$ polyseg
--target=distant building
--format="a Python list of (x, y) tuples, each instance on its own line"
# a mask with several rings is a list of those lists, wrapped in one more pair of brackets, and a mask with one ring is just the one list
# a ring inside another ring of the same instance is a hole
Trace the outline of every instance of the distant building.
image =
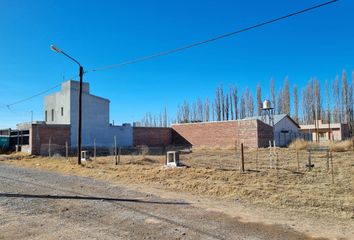
[[(90, 94), (89, 83), (83, 83), (82, 108), (82, 146), (93, 146), (94, 140), (97, 146), (112, 146), (114, 137), (116, 136), (118, 146), (132, 146), (132, 128), (129, 123), (122, 126), (113, 126), (109, 121), (109, 106), (110, 100)], [(69, 124), (71, 133), (71, 146), (76, 148), (77, 144), (78, 105), (78, 101), (79, 81), (69, 81), (62, 83), (61, 92), (54, 93), (45, 97), (44, 103), (45, 117), (45, 123), (49, 125), (52, 124)]]
[[(40, 121), (29, 123), (23, 123), (17, 124), (18, 131), (20, 131), (19, 138), (21, 141), (21, 133), (24, 133), (25, 141), (23, 144), (19, 143), (22, 147), (22, 151), (32, 154), (38, 154), (45, 155), (50, 152), (53, 154), (57, 152), (64, 153), (67, 145), (72, 149), (77, 147), (78, 102), (79, 81), (68, 81), (61, 84), (61, 91), (45, 96), (44, 101), (44, 121)], [(83, 83), (82, 107), (82, 147), (91, 147), (95, 144), (99, 148), (111, 148), (114, 143), (114, 138), (116, 136), (117, 146), (126, 147), (131, 147), (133, 143), (133, 129), (130, 124), (124, 124), (121, 126), (116, 126), (109, 123), (109, 106), (110, 100), (90, 94), (88, 83)], [(12, 138), (17, 140), (17, 136), (12, 133)], [(7, 144), (4, 139), (3, 145)]]
[(322, 120), (318, 120), (318, 124), (300, 125), (301, 130), (299, 130), (303, 133), (307, 133), (311, 136), (311, 140), (315, 141), (317, 139), (316, 136), (318, 132), (318, 140), (320, 141), (337, 140), (339, 141), (344, 140), (350, 137), (349, 127), (348, 124), (340, 123), (323, 123)]
[[(300, 131), (300, 127), (289, 115), (285, 114), (276, 114), (278, 115), (274, 115), (274, 129), (273, 129), (275, 145), (281, 147), (285, 147), (289, 145), (294, 139), (299, 138), (307, 138), (309, 137), (305, 134), (301, 134)], [(254, 116), (256, 117), (246, 118), (249, 119), (255, 119), (262, 120), (262, 116)]]

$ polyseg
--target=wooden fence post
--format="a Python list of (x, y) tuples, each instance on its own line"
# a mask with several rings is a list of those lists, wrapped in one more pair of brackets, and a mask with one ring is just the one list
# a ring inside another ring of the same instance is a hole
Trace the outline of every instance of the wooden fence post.
[(299, 151), (300, 150), (296, 149), (296, 153), (297, 165), (297, 170), (299, 173), (300, 169), (299, 156)]
[(258, 170), (258, 146), (256, 149), (256, 170)]
[(331, 170), (332, 180), (332, 184), (334, 184), (334, 173), (333, 160), (332, 153), (330, 150), (330, 154), (331, 166)]
[(119, 147), (118, 154), (118, 164), (120, 164), (121, 154), (121, 147)]
[(242, 142), (241, 144), (241, 161), (240, 172), (242, 172), (243, 174), (244, 170), (244, 147)]
[(308, 170), (311, 171), (312, 169), (311, 155), (311, 150), (309, 150), (308, 163)]

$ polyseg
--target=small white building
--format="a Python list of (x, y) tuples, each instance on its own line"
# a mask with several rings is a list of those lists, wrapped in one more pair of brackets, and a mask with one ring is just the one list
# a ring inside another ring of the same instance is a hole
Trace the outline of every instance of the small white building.
[(297, 138), (302, 137), (300, 131), (300, 127), (289, 115), (285, 114), (277, 114), (279, 115), (274, 115), (274, 129), (273, 131), (274, 135), (275, 145), (281, 147), (285, 147), (289, 145), (293, 140)]
[[(95, 142), (97, 147), (112, 147), (114, 140), (114, 136), (116, 136), (118, 146), (129, 147), (133, 145), (133, 134), (131, 124), (124, 124), (121, 126), (113, 126), (109, 121), (109, 108), (110, 100), (90, 94), (89, 83), (83, 83), (82, 108), (82, 146), (93, 146), (95, 140)], [(61, 91), (45, 96), (44, 103), (45, 124), (66, 124), (70, 125), (71, 135), (71, 147), (77, 147), (77, 141), (78, 108), (79, 83), (78, 81), (67, 81), (61, 84)]]
[[(278, 115), (274, 115), (274, 122), (273, 135), (275, 143), (276, 146), (281, 147), (285, 147), (289, 145), (293, 140), (300, 137), (300, 138), (304, 138), (304, 134), (300, 134), (300, 127), (289, 115), (285, 114), (276, 114)], [(255, 116), (257, 117), (252, 117), (247, 119), (257, 119), (262, 121), (262, 117), (260, 116)], [(268, 117), (266, 123), (267, 124), (269, 124)]]

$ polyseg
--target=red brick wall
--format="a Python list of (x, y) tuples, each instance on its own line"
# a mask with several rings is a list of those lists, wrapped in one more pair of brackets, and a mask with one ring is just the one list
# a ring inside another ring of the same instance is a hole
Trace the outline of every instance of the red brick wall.
[(46, 155), (48, 151), (49, 139), (51, 139), (51, 149), (53, 153), (57, 148), (65, 149), (65, 145), (67, 141), (69, 146), (70, 146), (71, 133), (70, 129), (70, 125), (62, 125), (32, 124), (30, 130), (30, 137), (29, 141), (31, 150), (31, 154)]
[(271, 126), (266, 124), (263, 122), (262, 121), (258, 121), (258, 129), (257, 127), (258, 133), (258, 147), (265, 147), (269, 146), (269, 140), (272, 140), (273, 138), (273, 130)]
[(142, 145), (146, 145), (150, 147), (156, 147), (167, 146), (172, 144), (172, 129), (170, 128), (154, 127), (133, 127), (133, 145), (136, 146)]
[(172, 129), (176, 132), (179, 137), (182, 137), (193, 146), (205, 146), (210, 147), (214, 146), (227, 147), (231, 147), (244, 143), (244, 146), (249, 147), (265, 147), (272, 135), (272, 128), (258, 120), (239, 120), (235, 121), (211, 122), (196, 123), (178, 124), (172, 125)]

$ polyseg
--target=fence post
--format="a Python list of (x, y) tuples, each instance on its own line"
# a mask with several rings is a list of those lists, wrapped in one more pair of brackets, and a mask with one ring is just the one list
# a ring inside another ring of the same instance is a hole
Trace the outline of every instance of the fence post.
[(118, 165), (117, 152), (117, 147), (116, 136), (114, 136), (114, 149), (115, 161), (115, 165)]
[(49, 139), (48, 152), (49, 157), (51, 157), (51, 136)]
[(334, 175), (333, 160), (332, 153), (330, 150), (330, 154), (331, 166), (331, 170), (332, 180), (332, 184), (334, 184)]
[(300, 150), (296, 149), (296, 153), (297, 165), (297, 170), (299, 173), (300, 169), (299, 156), (299, 151)]
[(258, 170), (258, 146), (256, 149), (256, 170)]
[(68, 143), (66, 140), (65, 144), (66, 150), (66, 158), (68, 161)]
[(118, 164), (120, 164), (121, 152), (121, 147), (119, 147), (118, 154)]
[(272, 155), (271, 152), (272, 154), (271, 150), (272, 150), (271, 146), (271, 142), (269, 139), (269, 151), (270, 149), (269, 154), (269, 165), (271, 169), (272, 167)]
[(326, 156), (327, 160), (326, 165), (326, 169), (328, 173), (329, 169), (329, 150), (330, 152), (329, 148), (326, 153), (327, 153)]
[(241, 161), (240, 172), (242, 172), (243, 174), (244, 170), (244, 147), (242, 142), (241, 144)]
[(311, 159), (311, 150), (309, 150), (308, 163), (308, 170), (311, 171), (312, 169), (311, 164), (312, 166)]

